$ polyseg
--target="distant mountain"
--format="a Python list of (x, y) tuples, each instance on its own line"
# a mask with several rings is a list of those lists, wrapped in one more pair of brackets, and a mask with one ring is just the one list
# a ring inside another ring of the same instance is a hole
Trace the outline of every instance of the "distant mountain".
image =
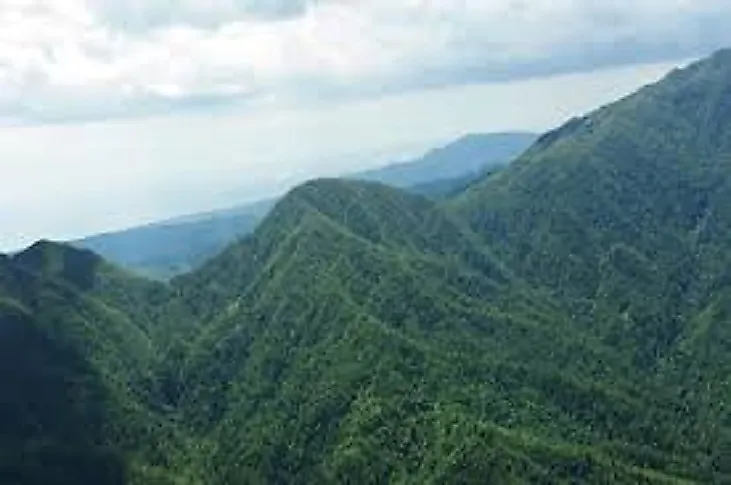
[(453, 195), (436, 200), (375, 182), (330, 179), (307, 182), (283, 196), (255, 230), (194, 270), (167, 283), (154, 283), (131, 275), (90, 252), (44, 241), (15, 256), (0, 258), (0, 483), (175, 485), (395, 483), (412, 484), (731, 484), (731, 246), (731, 51), (722, 51), (630, 96), (548, 132), (511, 165), (473, 181)]
[[(251, 233), (259, 222), (275, 204), (275, 198), (241, 206), (183, 217), (117, 232), (93, 236), (70, 242), (74, 246), (92, 250), (112, 261), (139, 274), (160, 279), (165, 279), (190, 271), (237, 239)], [(486, 169), (505, 165), (527, 148), (537, 135), (526, 133), (505, 133), (501, 134), (474, 134), (466, 136), (444, 147), (429, 152), (420, 159), (375, 170), (351, 175), (350, 178), (373, 180), (395, 186), (406, 187), (419, 184), (417, 191), (425, 190), (437, 195), (455, 183), (476, 178)]]
[(496, 174), (502, 170), (507, 166), (496, 166), (486, 168), (480, 171), (457, 177), (436, 180), (408, 187), (405, 190), (414, 194), (422, 195), (437, 200), (450, 198), (464, 191), (473, 184), (487, 177)]
[(387, 166), (382, 168), (356, 174), (347, 178), (375, 181), (396, 187), (405, 188), (426, 184), (439, 180), (455, 179), (476, 175), (490, 168), (504, 166), (518, 156), (536, 140), (537, 135), (530, 133), (513, 133), (469, 134), (443, 147), (429, 151), (419, 159)]
[(257, 203), (228, 210), (196, 215), (111, 233), (93, 236), (70, 242), (73, 246), (92, 250), (114, 262), (139, 274), (158, 279), (165, 279), (189, 271), (237, 239), (249, 234), (256, 226), (274, 201)]

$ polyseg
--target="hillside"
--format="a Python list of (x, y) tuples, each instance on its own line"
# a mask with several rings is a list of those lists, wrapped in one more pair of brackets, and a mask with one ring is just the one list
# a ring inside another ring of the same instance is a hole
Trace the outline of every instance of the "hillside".
[(707, 61), (673, 73), (659, 85), (648, 87), (620, 102), (570, 122), (545, 136), (513, 167), (474, 186), (450, 204), (454, 213), (470, 222), (473, 229), (524, 277), (570, 299), (588, 298), (603, 303), (599, 308), (615, 321), (604, 330), (621, 340), (634, 340), (633, 344), (659, 344), (658, 348), (646, 348), (636, 357), (652, 367), (659, 366), (686, 337), (693, 334), (692, 317), (707, 311), (726, 290), (729, 259), (723, 241), (731, 234), (725, 207), (731, 207), (731, 128), (729, 124), (731, 53), (723, 50)]
[[(574, 483), (665, 484), (731, 483), (731, 416), (727, 406), (731, 368), (731, 248), (731, 51), (722, 51), (634, 94), (545, 134), (513, 164), (467, 184), (453, 195), (434, 199), (374, 182), (328, 179), (303, 183), (280, 200), (251, 235), (235, 242), (194, 271), (162, 284), (135, 278), (89, 252), (43, 241), (18, 256), (0, 258), (0, 330), (7, 333), (3, 370), (16, 365), (22, 374), (0, 371), (1, 384), (12, 391), (0, 417), (0, 481), (31, 484), (66, 473), (80, 483), (311, 484), (361, 483), (564, 484)], [(50, 412), (45, 403), (59, 403), (59, 412)], [(32, 459), (19, 462), (17, 449)]]
[[(251, 233), (256, 226), (277, 201), (272, 199), (226, 209), (194, 215), (117, 232), (92, 236), (71, 242), (75, 246), (94, 251), (115, 263), (142, 275), (159, 279), (166, 279), (192, 270), (236, 240)], [(433, 194), (452, 193), (466, 181), (474, 179), (486, 169), (505, 165), (529, 146), (536, 136), (528, 133), (508, 133), (504, 134), (472, 134), (429, 152), (419, 159), (349, 176), (351, 178), (373, 180), (400, 187), (414, 186), (415, 191), (423, 191)]]
[[(720, 422), (720, 415), (710, 419), (705, 404), (682, 401), (662, 374), (650, 373), (629, 359), (641, 346), (622, 348), (592, 327), (593, 315), (576, 314), (590, 302), (554, 298), (549, 288), (529, 285), (514, 276), (428, 200), (365, 184), (323, 181), (299, 188), (284, 200), (253, 238), (210, 262), (211, 266), (179, 282), (197, 291), (186, 296), (213, 295), (222, 313), (204, 313), (212, 325), (194, 345), (184, 378), (191, 392), (179, 401), (200, 430), (223, 444), (213, 458), (223, 483), (336, 483), (348, 478), (366, 482), (378, 475), (412, 484), (437, 479), (429, 465), (458, 452), (459, 463), (443, 472), (446, 480), (462, 475), (468, 483), (480, 483), (485, 476), (531, 484), (545, 476), (583, 477), (591, 483), (673, 483), (683, 477), (707, 481), (719, 456), (706, 456), (702, 449), (713, 450), (727, 431), (709, 434), (711, 423)], [(242, 268), (242, 260), (256, 263), (222, 281), (225, 268)], [(646, 343), (660, 343), (662, 336), (649, 335)], [(478, 445), (484, 440), (495, 440), (491, 448)], [(437, 435), (447, 440), (435, 450)], [(196, 403), (227, 403), (201, 408)], [(541, 460), (520, 458), (525, 452)], [(461, 430), (450, 436), (451, 425)]]
[[(582, 472), (587, 480), (631, 483), (650, 478), (666, 467), (672, 471), (674, 449), (651, 451), (653, 442), (672, 443), (677, 436), (669, 399), (647, 381), (638, 386), (623, 366), (621, 355), (570, 319), (569, 309), (510, 277), (504, 268), (427, 200), (375, 185), (322, 181), (299, 188), (283, 201), (252, 239), (209, 263), (214, 269), (208, 276), (205, 269), (179, 282), (199, 295), (213, 294), (224, 311), (209, 318), (211, 326), (194, 345), (185, 375), (191, 394), (183, 396), (180, 405), (189, 412), (195, 426), (221, 445), (212, 459), (223, 483), (337, 483), (348, 478), (367, 483), (379, 476), (408, 483), (463, 477), (469, 483), (483, 483), (484, 477), (531, 483), (552, 472), (558, 477)], [(224, 268), (242, 268), (241, 260), (258, 262), (222, 286), (217, 278)], [(641, 467), (650, 457), (663, 468), (652, 472)], [(541, 459), (520, 458), (528, 450)], [(678, 468), (693, 471), (690, 459)], [(456, 463), (443, 463), (444, 456), (455, 456)], [(495, 443), (491, 448), (480, 446), (485, 439)], [(437, 474), (431, 466), (447, 467)]]
[(619, 348), (636, 373), (648, 376), (671, 393), (684, 414), (677, 422), (678, 430), (695, 420), (700, 430), (693, 440), (695, 449), (713, 450), (717, 460), (710, 467), (728, 463), (731, 438), (724, 401), (730, 390), (726, 377), (731, 370), (729, 355), (731, 336), (727, 322), (730, 255), (725, 243), (731, 234), (727, 208), (731, 206), (731, 51), (722, 51), (707, 60), (670, 74), (661, 84), (648, 87), (619, 102), (575, 120), (542, 137), (528, 153), (509, 169), (476, 185), (450, 203), (453, 214), (466, 220), (515, 272), (535, 285), (546, 287), (557, 297), (586, 309), (583, 317), (598, 339)]
[[(153, 369), (158, 365), (155, 346), (150, 337), (151, 313), (138, 303), (152, 301), (161, 289), (143, 280), (137, 280), (112, 267), (95, 255), (51, 242), (41, 242), (12, 258), (0, 258), (0, 388), (4, 389), (0, 403), (0, 482), (18, 484), (98, 484), (149, 483), (156, 475), (159, 483), (170, 483), (163, 467), (185, 453), (184, 439), (163, 414), (154, 412)], [(191, 459), (181, 459), (184, 468)], [(180, 467), (180, 478), (186, 474)]]

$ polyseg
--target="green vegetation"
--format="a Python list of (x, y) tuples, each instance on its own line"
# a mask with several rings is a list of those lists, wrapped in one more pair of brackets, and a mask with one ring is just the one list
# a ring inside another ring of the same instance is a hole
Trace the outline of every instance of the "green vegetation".
[(100, 483), (231, 484), (246, 483), (555, 484), (590, 483), (662, 484), (731, 483), (731, 325), (731, 52), (723, 51), (635, 94), (542, 136), (515, 164), (470, 183), (451, 197), (429, 198), (371, 182), (320, 180), (299, 186), (280, 201), (252, 235), (232, 245), (198, 269), (164, 284), (137, 279), (91, 253), (44, 241), (16, 256), (0, 258), (0, 359), (0, 481), (11, 483)]

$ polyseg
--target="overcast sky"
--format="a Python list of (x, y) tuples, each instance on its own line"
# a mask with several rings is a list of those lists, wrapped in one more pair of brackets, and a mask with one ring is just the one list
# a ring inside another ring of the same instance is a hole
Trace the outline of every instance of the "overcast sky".
[(253, 199), (309, 176), (335, 174), (368, 167), (413, 154), (468, 131), (543, 130), (651, 82), (671, 68), (731, 43), (731, 2), (722, 0), (67, 0), (1, 0), (0, 9), (0, 249), (16, 248), (40, 237), (62, 239)]

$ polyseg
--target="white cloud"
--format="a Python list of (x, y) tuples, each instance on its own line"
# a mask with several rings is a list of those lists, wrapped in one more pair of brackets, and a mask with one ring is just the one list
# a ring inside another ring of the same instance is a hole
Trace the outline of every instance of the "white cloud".
[(179, 103), (198, 104), (218, 99), (287, 102), (366, 94), (392, 89), (509, 78), (569, 70), (588, 70), (602, 65), (679, 58), (716, 48), (731, 40), (731, 4), (723, 0), (381, 0), (27, 0), (5, 0), (0, 3), (0, 116), (36, 119), (49, 119), (126, 114), (171, 108)]

